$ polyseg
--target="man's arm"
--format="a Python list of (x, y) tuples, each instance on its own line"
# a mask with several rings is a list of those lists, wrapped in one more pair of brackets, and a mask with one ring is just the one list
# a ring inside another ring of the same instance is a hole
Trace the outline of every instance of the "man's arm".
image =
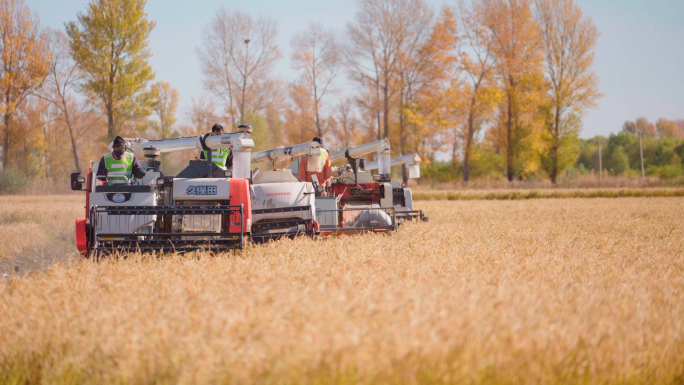
[(98, 165), (98, 167), (96, 175), (98, 180), (105, 181), (107, 177), (108, 171), (106, 167), (105, 161), (103, 156), (100, 161)]
[(143, 178), (146, 174), (146, 173), (142, 168), (136, 156), (134, 154), (133, 156), (132, 173), (135, 177), (139, 179)]
[(233, 165), (233, 154), (232, 150), (229, 150), (226, 161), (226, 168), (232, 169)]
[(332, 170), (330, 162), (330, 155), (328, 154), (325, 164), (323, 172), (324, 174), (324, 181), (320, 182), (323, 183), (331, 179), (332, 177)]
[(306, 155), (302, 155), (299, 159), (299, 170), (298, 177), (299, 181), (304, 182), (309, 182), (311, 181), (307, 181), (306, 176), (307, 178), (306, 165)]

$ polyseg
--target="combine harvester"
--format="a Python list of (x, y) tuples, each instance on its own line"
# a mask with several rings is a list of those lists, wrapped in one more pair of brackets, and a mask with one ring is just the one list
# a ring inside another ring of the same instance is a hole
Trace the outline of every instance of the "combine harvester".
[[(119, 251), (187, 251), (201, 249), (226, 250), (243, 248), (251, 230), (252, 218), (249, 181), (250, 175), (251, 149), (255, 146), (248, 131), (214, 136), (202, 135), (196, 137), (151, 141), (144, 139), (126, 139), (128, 148), (148, 158), (145, 178), (116, 183), (109, 180), (105, 184), (97, 180), (96, 173), (97, 163), (92, 161), (85, 177), (77, 173), (71, 175), (71, 190), (84, 190), (86, 194), (86, 217), (76, 220), (76, 241), (78, 250), (85, 255), (108, 253)], [(207, 160), (191, 160), (188, 166), (175, 177), (165, 177), (157, 160), (161, 153), (188, 150), (208, 151), (211, 160), (211, 151), (229, 147), (233, 153), (233, 169), (228, 171)]]
[[(332, 182), (324, 188), (319, 186), (319, 181), (313, 177), (312, 184), (316, 192), (316, 219), (321, 235), (334, 235), (355, 233), (371, 231), (376, 232), (395, 231), (398, 224), (394, 216), (394, 209), (392, 205), (392, 192), (387, 175), (374, 176), (364, 170), (364, 160), (361, 156), (372, 153), (377, 153), (378, 158), (385, 167), (383, 171), (389, 172), (390, 150), (389, 140), (382, 140), (358, 146), (353, 146), (345, 150), (330, 154), (330, 163), (347, 160), (348, 165), (334, 170)], [(298, 172), (299, 167), (297, 162), (293, 162), (290, 168), (293, 172)]]
[[(412, 191), (394, 180), (392, 180), (393, 200), (393, 205), (395, 209), (395, 216), (400, 220), (411, 220), (418, 219), (427, 222), (429, 218), (425, 216), (422, 210), (413, 210), (413, 204)], [(390, 159), (390, 166), (398, 166), (402, 165), (407, 168), (407, 174), (409, 179), (415, 179), (420, 178), (420, 164), (422, 160), (417, 153), (412, 154)], [(378, 169), (380, 166), (378, 161), (365, 164), (365, 170), (370, 171)]]
[(316, 191), (311, 182), (299, 181), (289, 169), (277, 169), (278, 162), (305, 155), (307, 172), (321, 172), (321, 151), (319, 142), (311, 142), (302, 144), (251, 153), (251, 163), (268, 163), (265, 170), (255, 169), (252, 175), (250, 188), (252, 205), (252, 226), (251, 239), (258, 243), (286, 236), (293, 237), (299, 234), (304, 234), (311, 236), (318, 234), (318, 226), (315, 220), (316, 207), (315, 202)]

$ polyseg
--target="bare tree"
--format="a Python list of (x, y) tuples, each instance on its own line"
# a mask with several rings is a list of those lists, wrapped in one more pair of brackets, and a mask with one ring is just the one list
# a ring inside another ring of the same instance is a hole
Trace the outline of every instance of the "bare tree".
[(38, 17), (32, 13), (22, 0), (5, 0), (0, 2), (0, 112), (3, 118), (2, 122), (4, 134), (2, 150), (3, 150), (3, 167), (7, 166), (10, 159), (13, 132), (10, 126), (12, 115), (16, 112), (18, 107), (32, 91), (38, 89), (47, 75), (50, 58), (50, 54), (45, 36), (40, 29)]
[(196, 135), (209, 132), (212, 125), (219, 120), (219, 119), (215, 112), (215, 106), (213, 100), (205, 95), (203, 95), (198, 98), (192, 97), (191, 102), (192, 104), (189, 113), (189, 117), (192, 124), (191, 132), (185, 132), (186, 135)]
[(291, 41), (292, 55), (292, 67), (301, 73), (297, 82), (299, 86), (312, 94), (313, 119), (318, 136), (323, 136), (324, 133), (322, 119), (323, 98), (332, 88), (332, 83), (338, 74), (341, 62), (338, 45), (334, 34), (318, 24), (310, 24), (306, 31), (296, 34)]
[(270, 76), (275, 63), (281, 56), (276, 42), (277, 32), (277, 23), (272, 19), (261, 17), (255, 20), (250, 15), (237, 11), (229, 11), (221, 6), (204, 33), (204, 48), (198, 50), (204, 76), (204, 86), (221, 100), (233, 126), (244, 122), (246, 112), (250, 110), (257, 112), (264, 110), (273, 98), (277, 84)]
[[(390, 117), (392, 101), (397, 89), (398, 74), (400, 55), (422, 35), (418, 31), (424, 27), (424, 21), (432, 16), (432, 12), (425, 0), (359, 0), (359, 9), (356, 14), (354, 22), (347, 25), (347, 33), (350, 43), (346, 53), (347, 64), (351, 78), (363, 86), (374, 89), (379, 108), (376, 115), (378, 120), (377, 138), (389, 137)], [(382, 126), (380, 122), (382, 117)]]
[(172, 127), (176, 121), (176, 113), (178, 105), (179, 95), (178, 91), (175, 89), (167, 82), (159, 81), (151, 86), (152, 94), (152, 108), (159, 120), (158, 130), (160, 135), (160, 138), (165, 139), (173, 135)]
[(55, 120), (64, 124), (69, 134), (75, 170), (80, 172), (80, 165), (78, 143), (85, 131), (95, 124), (99, 119), (91, 99), (86, 98), (79, 101), (75, 94), (83, 78), (81, 73), (72, 57), (68, 38), (64, 32), (48, 28), (49, 47), (52, 54), (52, 60), (49, 67), (49, 72), (43, 88), (39, 94), (40, 97), (48, 101), (55, 111)]
[(334, 120), (334, 124), (335, 140), (341, 149), (350, 147), (355, 144), (359, 144), (359, 140), (361, 139), (361, 134), (359, 128), (359, 123), (353, 103), (353, 100), (348, 98), (340, 101), (335, 109)]

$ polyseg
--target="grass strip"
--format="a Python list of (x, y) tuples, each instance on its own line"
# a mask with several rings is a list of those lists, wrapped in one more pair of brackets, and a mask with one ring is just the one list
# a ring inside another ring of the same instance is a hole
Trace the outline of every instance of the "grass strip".
[(476, 191), (420, 192), (414, 192), (413, 199), (417, 201), (456, 200), (517, 200), (540, 199), (569, 198), (600, 198), (651, 197), (684, 197), (684, 189), (627, 189), (613, 190), (609, 189), (603, 190), (572, 190), (558, 191), (550, 190), (546, 191), (542, 190), (526, 191), (503, 191), (499, 192), (493, 191)]

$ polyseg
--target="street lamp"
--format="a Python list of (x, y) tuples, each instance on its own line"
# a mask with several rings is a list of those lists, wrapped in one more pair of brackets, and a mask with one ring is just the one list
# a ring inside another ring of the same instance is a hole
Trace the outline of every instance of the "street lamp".
[(248, 45), (251, 40), (248, 38), (244, 40), (245, 44), (245, 62), (243, 76), (242, 95), (240, 109), (240, 124), (244, 124), (245, 102), (246, 84), (247, 80), (248, 54), (249, 56)]

